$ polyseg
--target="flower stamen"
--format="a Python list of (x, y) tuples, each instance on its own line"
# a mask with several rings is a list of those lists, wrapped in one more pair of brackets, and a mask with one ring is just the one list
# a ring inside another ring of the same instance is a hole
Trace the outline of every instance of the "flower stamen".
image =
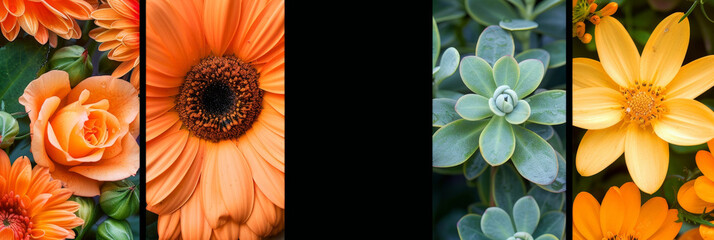
[(642, 83), (636, 82), (634, 87), (628, 88), (621, 87), (620, 92), (623, 94), (625, 101), (622, 108), (626, 116), (626, 120), (640, 124), (643, 127), (648, 125), (653, 120), (657, 119), (666, 110), (661, 104), (664, 100), (663, 89), (660, 87), (655, 87), (650, 83)]

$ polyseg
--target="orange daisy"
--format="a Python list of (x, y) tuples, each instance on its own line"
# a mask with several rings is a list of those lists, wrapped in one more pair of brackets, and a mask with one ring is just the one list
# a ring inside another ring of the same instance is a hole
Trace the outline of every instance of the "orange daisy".
[(632, 182), (628, 182), (619, 187), (613, 186), (607, 192), (600, 204), (590, 193), (582, 192), (577, 195), (573, 204), (573, 238), (577, 240), (581, 239), (588, 240), (610, 239), (623, 240), (627, 239), (652, 240), (656, 239), (667, 240), (674, 239), (682, 226), (682, 222), (677, 223), (679, 212), (675, 209), (669, 209), (666, 200), (661, 197), (653, 197), (640, 206), (641, 198), (639, 188)]
[(84, 0), (65, 0), (61, 1), (53, 0), (38, 1), (22, 0), (5, 0), (0, 3), (0, 29), (5, 38), (12, 42), (16, 38), (21, 28), (30, 35), (34, 36), (37, 41), (42, 44), (49, 42), (52, 47), (56, 47), (57, 41), (57, 36), (68, 39), (81, 37), (81, 30), (76, 20), (90, 20), (90, 14), (93, 10), (92, 6)]
[[(700, 214), (714, 210), (714, 156), (711, 152), (704, 150), (699, 150), (695, 157), (697, 166), (704, 175), (687, 182), (679, 189), (677, 196), (677, 200), (684, 210), (696, 214)], [(706, 239), (714, 239), (714, 227), (710, 227), (703, 225), (699, 227), (699, 234)], [(714, 150), (714, 138), (707, 143), (710, 151)]]
[(147, 50), (146, 76), (147, 209), (159, 215), (159, 238), (207, 239), (213, 237), (224, 239), (253, 239), (272, 235), (283, 230), (284, 205), (284, 0), (227, 0), (183, 1), (149, 0), (147, 4)]
[(109, 59), (122, 62), (112, 73), (112, 77), (121, 77), (139, 65), (140, 53), (140, 5), (138, 0), (107, 0), (108, 4), (104, 4), (90, 15), (95, 19), (95, 24), (99, 26), (89, 32), (89, 36), (97, 41), (102, 43), (97, 50), (104, 51), (111, 50), (108, 54)]
[(25, 240), (32, 239), (57, 239), (74, 238), (75, 234), (72, 229), (83, 224), (83, 220), (74, 214), (80, 207), (78, 203), (68, 200), (72, 194), (72, 190), (61, 188), (61, 181), (51, 179), (48, 168), (37, 166), (32, 168), (28, 157), (19, 157), (12, 165), (8, 156), (4, 151), (0, 151), (0, 223), (0, 239), (6, 240), (21, 239)]

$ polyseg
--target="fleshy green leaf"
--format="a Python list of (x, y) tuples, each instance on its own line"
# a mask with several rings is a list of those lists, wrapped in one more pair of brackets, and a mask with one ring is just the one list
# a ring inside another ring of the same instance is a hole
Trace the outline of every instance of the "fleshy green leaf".
[(530, 122), (547, 125), (555, 125), (565, 123), (566, 113), (566, 92), (562, 90), (551, 90), (538, 93), (530, 97), (525, 99), (529, 104), (531, 108), (531, 113), (528, 121)]
[[(513, 38), (510, 33), (497, 26), (488, 26), (481, 34), (477, 43), (476, 50), (476, 56), (481, 57), (492, 66), (499, 59), (504, 56), (514, 56), (515, 47), (514, 45)], [(493, 0), (481, 1), (482, 2), (488, 2)], [(497, 23), (493, 25), (499, 24)]]
[(461, 118), (458, 113), (456, 113), (455, 109), (456, 101), (452, 99), (444, 98), (439, 98), (435, 99), (432, 99), (432, 126), (441, 127), (449, 123)]
[(545, 212), (542, 217), (537, 228), (533, 233), (534, 236), (541, 236), (545, 234), (550, 234), (558, 239), (558, 238), (563, 237), (565, 228), (565, 223), (566, 219), (564, 213), (559, 211), (551, 211), (549, 212)]
[(5, 102), (5, 112), (11, 113), (20, 112), (25, 112), (25, 107), (18, 102), (18, 98), (23, 94), (26, 87), (29, 83), (38, 77), (37, 73), (44, 64), (47, 59), (49, 45), (40, 45), (31, 35), (24, 38), (19, 38), (9, 43), (0, 49), (0, 98)]
[(508, 213), (502, 209), (497, 207), (491, 207), (486, 210), (483, 215), (481, 219), (481, 228), (486, 236), (492, 239), (506, 239), (514, 235), (513, 225), (510, 218)]
[[(518, 62), (511, 56), (503, 56), (494, 63), (493, 70), (494, 81), (497, 86), (501, 86), (505, 85), (511, 88), (515, 87), (520, 75)], [(517, 95), (520, 97), (522, 95)]]
[(513, 128), (516, 139), (516, 146), (515, 151), (511, 158), (520, 175), (534, 183), (542, 185), (546, 185), (550, 184), (556, 179), (558, 172), (558, 162), (555, 151), (546, 141), (536, 134), (531, 131), (520, 126), (514, 125)]
[(504, 19), (514, 19), (519, 17), (517, 13), (511, 7), (506, 1), (502, 0), (467, 0), (465, 5), (467, 13), (476, 21), (483, 25), (489, 26), (492, 25), (498, 25), (499, 22)]
[(566, 40), (561, 39), (550, 43), (544, 46), (543, 48), (547, 51), (548, 51), (551, 56), (550, 68), (551, 68), (559, 67), (565, 65), (566, 59)]
[(487, 168), (489, 166), (479, 151), (476, 151), (465, 163), (463, 169), (464, 174), (465, 178), (469, 180), (473, 180), (482, 175)]
[[(558, 4), (549, 10), (548, 10), (543, 13), (538, 15), (534, 20), (540, 25), (533, 31), (539, 32), (553, 38), (558, 39), (562, 39), (566, 37), (564, 33), (566, 30), (566, 23), (568, 22), (566, 14), (567, 10), (565, 4)], [(550, 69), (554, 66), (549, 66)]]
[(519, 100), (518, 104), (516, 106), (513, 110), (512, 112), (508, 113), (505, 117), (508, 122), (512, 124), (520, 124), (526, 121), (529, 117), (531, 113), (531, 109), (529, 105), (526, 101), (522, 100)]
[(436, 68), (436, 63), (439, 56), (438, 56), (440, 52), (440, 40), (439, 31), (437, 26), (436, 21), (433, 17), (432, 19), (433, 21), (432, 32), (432, 56), (433, 54), (432, 68)]
[(545, 69), (541, 61), (537, 59), (529, 59), (522, 61), (518, 64), (520, 72), (519, 78), (514, 90), (519, 97), (523, 98), (527, 96), (533, 92), (540, 84), (543, 77), (545, 73)]
[(565, 1), (563, 0), (545, 0), (536, 5), (536, 6), (532, 14), (532, 16), (537, 16), (542, 13), (554, 7), (563, 2)]
[(491, 240), (485, 236), (481, 230), (481, 216), (476, 214), (467, 214), (460, 219), (457, 223), (457, 229), (461, 240)]
[(544, 125), (532, 123), (527, 123), (523, 125), (528, 129), (539, 135), (539, 136), (545, 140), (549, 140), (555, 133), (555, 131), (552, 126), (548, 125)]
[(478, 148), (477, 142), (481, 132), (489, 121), (469, 121), (461, 119), (452, 122), (437, 130), (432, 137), (432, 161), (433, 167), (450, 167), (458, 165), (466, 161)]
[(559, 239), (555, 236), (550, 234), (546, 234), (542, 235), (536, 238), (535, 240), (557, 240)]
[(455, 104), (455, 112), (461, 117), (467, 120), (474, 121), (483, 119), (489, 117), (493, 115), (488, 103), (488, 99), (480, 95), (474, 94), (466, 94), (460, 98)]
[(496, 173), (492, 171), (492, 167), (489, 166), (491, 165), (486, 164), (487, 166), (485, 172), (485, 174), (482, 174), (477, 180), (477, 190), (479, 198), (483, 204), (489, 205), (487, 204), (489, 204), (491, 193), (490, 195), (491, 189), (491, 183), (495, 174)]
[[(544, 66), (548, 66), (550, 62), (550, 54), (546, 50), (535, 48), (531, 49), (529, 49), (524, 51), (520, 53), (515, 56), (516, 59), (519, 63), (525, 60), (530, 59), (536, 59), (540, 60), (543, 65)], [(521, 96), (524, 97), (526, 96)]]
[(447, 49), (442, 53), (439, 69), (435, 74), (434, 79), (435, 77), (435, 83), (437, 86), (445, 79), (453, 74), (458, 68), (460, 56), (458, 52), (455, 48), (451, 47)]
[(484, 160), (493, 166), (497, 166), (506, 162), (512, 155), (515, 148), (515, 140), (511, 126), (505, 119), (504, 117), (495, 116), (491, 118), (489, 123), (482, 132), (479, 141), (479, 147)]
[(516, 201), (513, 207), (513, 219), (517, 232), (522, 232), (533, 233), (537, 226), (540, 218), (540, 211), (538, 205), (533, 197), (529, 196), (525, 196)]
[(504, 29), (511, 31), (520, 31), (534, 29), (538, 27), (538, 23), (532, 21), (520, 19), (504, 19), (499, 22), (499, 26)]
[(547, 191), (539, 187), (533, 187), (528, 191), (527, 195), (531, 196), (535, 199), (538, 204), (541, 213), (545, 213), (551, 211), (561, 211), (565, 203), (565, 193), (555, 193)]
[(566, 189), (566, 164), (565, 160), (560, 154), (556, 152), (557, 157), (558, 161), (558, 174), (555, 180), (551, 184), (547, 185), (538, 185), (542, 188), (548, 191), (550, 191), (556, 193), (564, 192)]
[(476, 56), (469, 56), (463, 58), (460, 65), (460, 74), (465, 85), (473, 92), (485, 97), (490, 98), (493, 94), (497, 87), (493, 79), (493, 73), (492, 68), (486, 60)]
[(463, 6), (463, 1), (455, 0), (442, 0), (438, 1), (434, 1), (435, 6), (433, 8), (433, 15), (436, 22), (440, 22), (452, 20), (457, 19), (464, 17), (466, 13)]
[(512, 208), (515, 202), (520, 198), (524, 196), (526, 192), (526, 188), (524, 183), (519, 175), (510, 164), (505, 164), (496, 168), (493, 178), (490, 183), (491, 195), (496, 206), (502, 208), (510, 215), (512, 212)]
[(451, 99), (455, 101), (459, 99), (460, 97), (464, 95), (464, 94), (457, 92), (449, 90), (448, 90), (441, 89), (437, 91), (435, 97), (438, 98), (444, 98)]

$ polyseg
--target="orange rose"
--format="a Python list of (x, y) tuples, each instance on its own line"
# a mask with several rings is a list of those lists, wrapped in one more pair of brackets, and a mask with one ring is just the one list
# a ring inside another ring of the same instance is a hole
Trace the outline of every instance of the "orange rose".
[(140, 165), (139, 155), (140, 149), (135, 138), (139, 132), (139, 104), (138, 91), (129, 82), (108, 76), (98, 76), (87, 78), (71, 90), (67, 72), (54, 70), (42, 75), (27, 86), (19, 101), (25, 107), (31, 121), (31, 150), (36, 164), (48, 168), (53, 178), (61, 180), (65, 186), (73, 191), (76, 196), (95, 196), (100, 194), (100, 186), (105, 181), (114, 181), (124, 179), (135, 174)]

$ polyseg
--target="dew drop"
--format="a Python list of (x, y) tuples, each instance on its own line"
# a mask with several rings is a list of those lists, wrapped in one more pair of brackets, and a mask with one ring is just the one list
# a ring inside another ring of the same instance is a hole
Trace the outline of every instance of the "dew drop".
[(665, 33), (669, 31), (669, 28), (665, 28), (664, 31)]

